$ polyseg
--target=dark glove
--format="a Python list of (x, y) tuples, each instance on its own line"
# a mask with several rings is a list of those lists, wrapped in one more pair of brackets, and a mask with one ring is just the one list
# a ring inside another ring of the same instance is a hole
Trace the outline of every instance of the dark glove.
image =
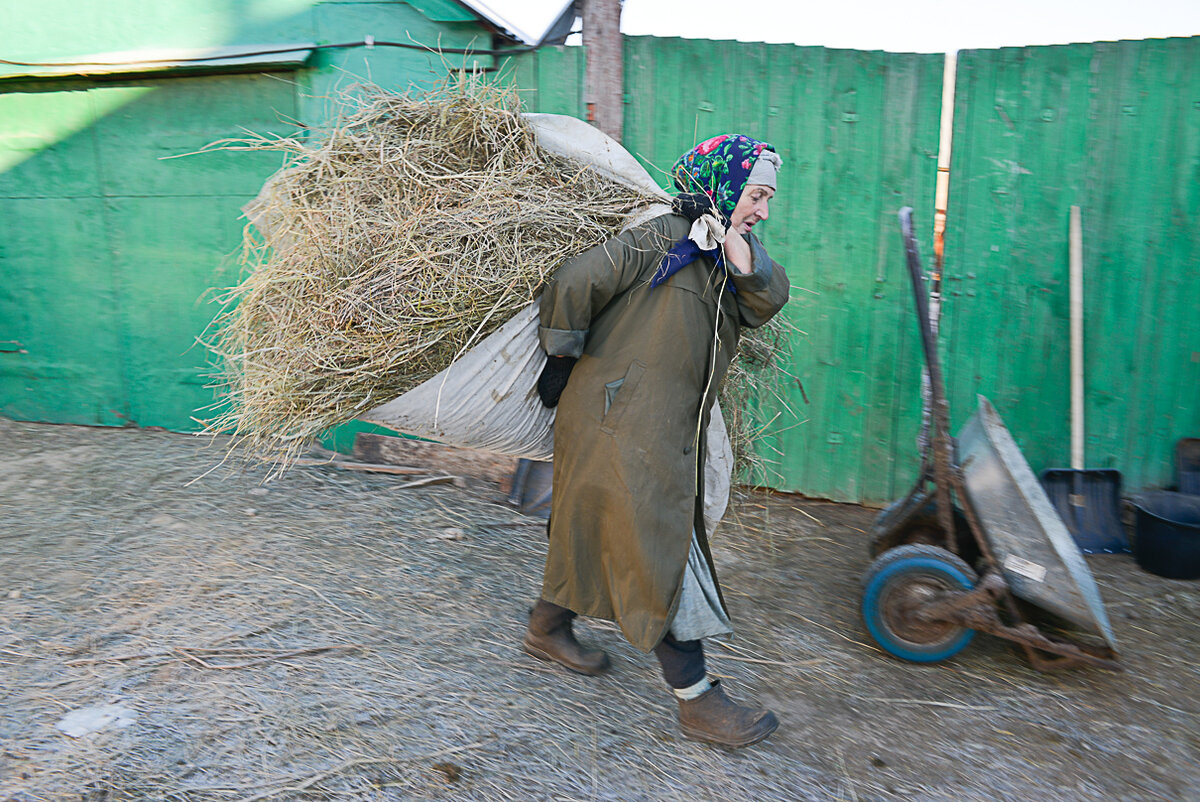
[(715, 206), (711, 198), (704, 192), (680, 194), (672, 200), (672, 211), (686, 218), (693, 223), (705, 213), (712, 213), (728, 228), (729, 222), (725, 217)]
[(566, 386), (573, 367), (577, 360), (575, 357), (563, 356), (549, 356), (543, 369), (537, 380), (537, 392), (544, 406), (548, 408), (554, 408), (558, 403), (561, 395)]

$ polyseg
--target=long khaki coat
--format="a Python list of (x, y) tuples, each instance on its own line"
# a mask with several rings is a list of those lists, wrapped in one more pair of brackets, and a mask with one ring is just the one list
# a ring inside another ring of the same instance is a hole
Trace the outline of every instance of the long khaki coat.
[(632, 645), (649, 652), (666, 634), (678, 603), (693, 527), (712, 571), (713, 567), (702, 520), (704, 435), (718, 388), (737, 347), (740, 326), (761, 326), (787, 302), (789, 284), (784, 271), (751, 235), (753, 273), (732, 276), (737, 293), (730, 293), (712, 259), (702, 256), (652, 290), (648, 282), (669, 247), (688, 234), (690, 223), (683, 217), (665, 214), (563, 263), (541, 296), (539, 337), (548, 354), (579, 357), (557, 407), (549, 552), (544, 577), (542, 598), (585, 615), (617, 621)]

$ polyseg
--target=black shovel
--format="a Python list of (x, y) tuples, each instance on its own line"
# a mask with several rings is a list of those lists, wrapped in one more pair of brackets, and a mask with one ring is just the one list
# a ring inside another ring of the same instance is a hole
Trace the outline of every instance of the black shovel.
[(1072, 206), (1070, 214), (1071, 425), (1072, 431), (1071, 469), (1046, 469), (1040, 477), (1042, 485), (1077, 545), (1086, 553), (1115, 553), (1130, 551), (1121, 518), (1120, 499), (1121, 473), (1114, 469), (1084, 469), (1083, 320), (1083, 291), (1082, 230), (1079, 206)]

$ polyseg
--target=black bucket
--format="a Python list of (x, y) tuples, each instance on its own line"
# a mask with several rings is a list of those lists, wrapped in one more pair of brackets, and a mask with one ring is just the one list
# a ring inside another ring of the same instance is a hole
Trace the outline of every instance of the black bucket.
[(1179, 491), (1187, 494), (1200, 495), (1200, 438), (1182, 438), (1176, 444), (1176, 466)]
[(1137, 562), (1143, 569), (1160, 576), (1175, 579), (1200, 579), (1200, 496), (1164, 491), (1136, 495), (1131, 501), (1135, 509), (1135, 533), (1134, 554)]

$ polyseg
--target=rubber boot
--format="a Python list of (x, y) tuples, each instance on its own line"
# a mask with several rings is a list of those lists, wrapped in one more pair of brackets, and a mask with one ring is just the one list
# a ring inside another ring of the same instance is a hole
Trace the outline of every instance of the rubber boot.
[(611, 667), (608, 655), (602, 650), (585, 648), (575, 638), (572, 628), (573, 612), (540, 599), (530, 613), (529, 625), (523, 641), (524, 650), (533, 657), (549, 662), (556, 662), (577, 673), (588, 675), (598, 675)]
[(778, 727), (778, 719), (771, 711), (738, 705), (727, 696), (719, 680), (713, 680), (712, 687), (696, 698), (689, 700), (680, 700), (680, 724), (683, 735), (690, 739), (731, 747), (749, 746), (766, 738)]

